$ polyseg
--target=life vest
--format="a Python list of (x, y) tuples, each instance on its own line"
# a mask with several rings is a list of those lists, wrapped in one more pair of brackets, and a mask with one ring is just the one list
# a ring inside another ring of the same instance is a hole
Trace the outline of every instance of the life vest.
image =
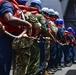
[(53, 18), (51, 18), (45, 14), (44, 13), (44, 17), (48, 20), (49, 24), (48, 22), (48, 30), (52, 33), (54, 37), (56, 37), (58, 29), (55, 24), (53, 20)]
[(46, 14), (42, 15), (44, 16), (48, 23), (47, 27), (46, 28), (50, 31), (51, 31), (50, 28), (50, 24), (49, 23), (50, 19)]
[(76, 46), (76, 42), (74, 34), (72, 34), (73, 36), (72, 46)]
[(64, 34), (64, 35), (66, 42), (70, 43), (71, 42), (68, 38), (68, 35), (71, 34), (69, 31), (65, 31)]
[(19, 5), (19, 8), (23, 10), (32, 11), (38, 11), (38, 9), (34, 7), (25, 6), (23, 5)]
[[(6, 30), (11, 33), (15, 32), (19, 34), (23, 31), (23, 30), (17, 26), (9, 25), (8, 25), (4, 19), (5, 18), (0, 18), (0, 23), (1, 21), (4, 26), (5, 26), (5, 30)], [(9, 2), (13, 5), (14, 9), (14, 16), (18, 18), (21, 18), (20, 10), (18, 5), (16, 1), (14, 0), (10, 1), (12, 0), (8, 0), (8, 2)]]
[[(21, 5), (19, 5), (19, 8), (23, 11), (24, 15), (26, 12), (30, 12), (35, 15), (38, 13), (38, 9), (34, 7), (27, 6)], [(32, 29), (32, 37), (35, 33), (35, 30), (33, 26)]]
[(42, 15), (49, 21), (50, 21), (50, 19), (46, 14)]
[(1, 3), (3, 0), (0, 0)]

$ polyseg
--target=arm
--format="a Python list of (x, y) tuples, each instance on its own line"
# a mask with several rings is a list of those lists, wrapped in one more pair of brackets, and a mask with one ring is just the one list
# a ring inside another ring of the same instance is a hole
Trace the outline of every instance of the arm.
[(52, 34), (48, 31), (47, 30), (46, 35), (51, 38), (53, 42), (56, 42), (56, 40)]
[(27, 27), (32, 28), (32, 25), (28, 22), (15, 17), (9, 12), (7, 13), (5, 13), (4, 16), (5, 21), (10, 25), (21, 26), (21, 25), (25, 26), (29, 26)]

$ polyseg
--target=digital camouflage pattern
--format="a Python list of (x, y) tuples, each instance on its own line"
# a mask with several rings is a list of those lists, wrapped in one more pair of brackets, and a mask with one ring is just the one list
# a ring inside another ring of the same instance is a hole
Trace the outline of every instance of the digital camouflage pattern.
[(31, 23), (32, 23), (32, 25), (36, 28), (41, 27), (41, 30), (43, 34), (46, 33), (47, 29), (46, 28), (46, 23), (45, 19), (43, 15), (38, 13), (34, 15), (29, 12), (26, 12), (25, 17), (25, 19)]
[(36, 16), (32, 14), (30, 13), (32, 12), (26, 12), (25, 17), (26, 20), (31, 23), (34, 27), (35, 28), (41, 28), (41, 25), (38, 20)]
[[(37, 41), (35, 40), (30, 40), (23, 38), (16, 38), (13, 40), (12, 47), (14, 51), (13, 58), (13, 75), (38, 75), (37, 72), (38, 74), (38, 70), (40, 63), (40, 51), (38, 47)], [(47, 31), (46, 27), (46, 23), (45, 19), (42, 14), (36, 14), (35, 16), (29, 13), (25, 13), (28, 15), (24, 17), (26, 18), (25, 19), (32, 23), (33, 24), (35, 28), (40, 27), (41, 24), (41, 29), (43, 34)]]
[(33, 42), (32, 38), (31, 40), (24, 38), (15, 38), (13, 41), (12, 45), (14, 53), (13, 56), (13, 75), (25, 75), (27, 72), (29, 63), (30, 63), (31, 52), (30, 47), (33, 43)]
[(50, 40), (45, 40), (45, 52), (46, 50), (45, 55), (45, 60), (46, 64), (45, 65), (45, 69), (47, 66), (47, 64), (49, 60), (50, 56)]
[(28, 67), (28, 71), (27, 71), (26, 75), (38, 75), (38, 70), (40, 63), (40, 51), (38, 47), (38, 46), (36, 39), (31, 47), (31, 55), (30, 62)]
[(30, 59), (31, 53), (30, 48), (25, 48), (23, 49), (19, 49), (19, 51), (18, 52), (14, 51), (13, 60), (13, 75), (26, 75), (29, 63), (30, 63)]
[(24, 38), (23, 37), (19, 38), (14, 38), (13, 42), (12, 43), (12, 49), (16, 50), (16, 53), (18, 49), (22, 49), (28, 47), (30, 47), (33, 43), (33, 39), (29, 40), (31, 39)]
[(55, 37), (57, 36), (58, 28), (55, 24), (55, 23), (51, 21), (49, 22), (52, 35)]
[(41, 24), (41, 30), (42, 34), (45, 34), (47, 31), (46, 25), (46, 21), (43, 15), (38, 13), (34, 16), (36, 16), (38, 20)]

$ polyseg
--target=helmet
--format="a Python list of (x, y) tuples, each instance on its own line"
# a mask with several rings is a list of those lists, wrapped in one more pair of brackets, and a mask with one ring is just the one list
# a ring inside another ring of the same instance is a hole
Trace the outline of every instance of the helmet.
[(68, 27), (67, 30), (73, 33), (74, 33), (74, 29), (73, 31), (72, 27)]
[(63, 26), (63, 30), (66, 30), (65, 26), (64, 28)]
[(55, 15), (54, 12), (56, 12), (52, 9), (49, 9), (49, 15)]
[(59, 13), (56, 11), (55, 10), (54, 14), (59, 17)]
[(42, 2), (39, 0), (32, 0), (31, 3), (35, 3), (39, 5), (41, 8), (42, 6)]
[(18, 0), (18, 2), (27, 2), (29, 0)]
[(63, 20), (61, 19), (56, 19), (56, 24), (63, 24)]
[(42, 10), (44, 12), (49, 14), (49, 9), (47, 7), (43, 7)]
[(74, 35), (76, 35), (76, 32), (74, 32)]

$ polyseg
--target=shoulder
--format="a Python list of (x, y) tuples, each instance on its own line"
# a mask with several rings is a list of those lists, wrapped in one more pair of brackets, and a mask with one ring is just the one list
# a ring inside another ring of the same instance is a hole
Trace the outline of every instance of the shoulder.
[(36, 16), (41, 18), (42, 16), (43, 18), (43, 15), (38, 13), (37, 12)]
[(6, 7), (4, 6), (9, 7), (13, 7), (11, 3), (7, 1), (2, 1), (4, 2), (0, 2), (0, 8), (2, 7)]
[(5, 2), (0, 2), (0, 17), (1, 17), (7, 12), (9, 12), (13, 14), (14, 13), (14, 9), (11, 3), (7, 1), (3, 1)]

